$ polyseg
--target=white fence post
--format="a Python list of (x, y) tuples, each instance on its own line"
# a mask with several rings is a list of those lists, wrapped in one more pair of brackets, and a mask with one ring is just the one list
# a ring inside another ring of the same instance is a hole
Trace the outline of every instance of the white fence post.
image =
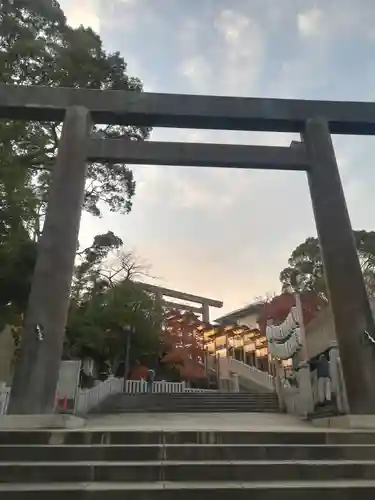
[[(152, 393), (159, 394), (173, 393), (194, 392), (217, 392), (216, 390), (200, 389), (188, 389), (185, 381), (179, 382), (155, 381), (152, 385)], [(149, 389), (148, 386), (148, 382), (142, 379), (143, 380), (127, 380), (125, 384), (124, 392), (128, 394), (147, 393)]]
[(2, 415), (6, 414), (9, 400), (10, 394), (10, 387), (4, 387), (0, 388), (0, 415)]

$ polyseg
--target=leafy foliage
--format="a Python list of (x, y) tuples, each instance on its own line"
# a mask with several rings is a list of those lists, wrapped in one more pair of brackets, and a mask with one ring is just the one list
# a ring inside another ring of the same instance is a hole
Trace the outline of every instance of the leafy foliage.
[[(321, 297), (327, 299), (327, 292), (323, 265), (319, 243), (317, 238), (309, 237), (293, 251), (288, 262), (289, 266), (280, 273), (280, 280), (282, 284), (282, 288), (283, 292), (292, 290), (299, 291), (308, 291), (315, 292)], [(370, 297), (375, 297), (375, 231), (358, 230), (353, 232), (367, 291)]]
[[(16, 325), (20, 324), (29, 293), (31, 279), (36, 257), (36, 243), (30, 239), (28, 228), (33, 225), (35, 204), (32, 192), (27, 185), (28, 172), (24, 170), (5, 168), (9, 152), (4, 147), (0, 152), (0, 200), (0, 330), (6, 322)], [(2, 129), (0, 124), (0, 135)]]
[(6, 323), (16, 326), (22, 322), (24, 312), (26, 309), (33, 270), (36, 258), (36, 245), (25, 235), (15, 235), (10, 242), (8, 239), (4, 245), (0, 245), (0, 332)]
[(75, 300), (83, 297), (88, 294), (94, 293), (108, 287), (108, 283), (102, 275), (102, 270), (104, 262), (108, 255), (112, 250), (117, 249), (122, 246), (123, 241), (110, 230), (105, 234), (96, 235), (91, 246), (78, 253), (81, 261), (76, 267), (73, 282), (72, 295)]
[[(74, 29), (68, 26), (63, 12), (56, 0), (15, 0), (11, 3), (5, 1), (0, 18), (0, 82), (21, 85), (41, 85), (53, 87), (57, 86), (92, 89), (142, 91), (142, 85), (139, 79), (126, 75), (126, 63), (119, 53), (107, 53), (103, 48), (101, 38), (91, 29), (80, 28)], [(43, 216), (46, 202), (50, 173), (44, 167), (50, 167), (56, 154), (61, 125), (57, 123), (25, 122), (8, 121), (0, 121), (0, 145), (2, 169), (21, 170), (24, 180), (24, 186), (33, 193), (38, 208), (34, 216)], [(135, 189), (135, 183), (132, 172), (123, 164), (114, 164), (105, 163), (89, 165), (84, 208), (94, 215), (100, 216), (102, 203), (106, 205), (113, 211), (124, 213), (130, 212)], [(107, 126), (102, 129), (103, 137), (122, 137), (132, 140), (145, 140), (149, 135), (150, 129), (130, 126)]]
[(201, 329), (204, 323), (193, 313), (187, 311), (183, 312), (172, 309), (165, 315), (163, 333), (163, 347), (164, 355), (161, 361), (169, 367), (174, 369), (182, 379), (196, 380), (205, 378), (204, 361), (205, 357), (204, 348), (204, 341)]
[(72, 302), (67, 331), (68, 351), (70, 356), (81, 357), (89, 356), (100, 362), (108, 361), (115, 373), (117, 365), (125, 358), (125, 348), (128, 335), (132, 335), (131, 342), (131, 362), (150, 354), (156, 358), (159, 347), (159, 339), (162, 312), (158, 307), (157, 302), (139, 286), (130, 280), (125, 280), (102, 292), (96, 292), (90, 299), (79, 302)]
[[(69, 26), (57, 0), (3, 0), (0, 4), (0, 83), (27, 86), (31, 85), (55, 87), (59, 86), (88, 89), (142, 91), (142, 84), (139, 79), (127, 75), (125, 61), (118, 52), (108, 54), (104, 49), (100, 38), (93, 30), (82, 28), (74, 29)], [(36, 256), (36, 244), (40, 235), (46, 207), (51, 168), (56, 154), (62, 124), (52, 123), (0, 120), (0, 323), (11, 322), (15, 325), (20, 323), (25, 309)], [(103, 206), (120, 213), (127, 213), (131, 210), (135, 187), (134, 175), (125, 164), (98, 163), (89, 165), (85, 197), (85, 210), (99, 217)], [(75, 298), (87, 292), (86, 286), (99, 285), (99, 270), (109, 251), (122, 245), (122, 241), (112, 233), (97, 236), (92, 246), (84, 251), (83, 260), (77, 269), (73, 292)], [(151, 129), (110, 125), (100, 129), (103, 137), (123, 137), (127, 140), (145, 140), (149, 135)], [(94, 128), (94, 133), (100, 128)]]
[(72, 298), (67, 329), (67, 340), (64, 353), (68, 357), (92, 357), (99, 362), (109, 362), (114, 372), (119, 363), (124, 359), (127, 337), (132, 332), (131, 347), (131, 362), (146, 355), (156, 357), (158, 350), (162, 316), (162, 309), (153, 296), (149, 294), (137, 283), (133, 281), (144, 269), (133, 254), (122, 250), (122, 240), (111, 232), (96, 236), (91, 246), (79, 252), (80, 263), (76, 266), (72, 292)]

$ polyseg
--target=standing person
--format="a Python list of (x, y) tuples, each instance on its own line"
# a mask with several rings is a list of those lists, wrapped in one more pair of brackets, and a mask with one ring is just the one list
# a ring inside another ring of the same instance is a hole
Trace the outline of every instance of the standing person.
[(319, 404), (323, 405), (331, 400), (331, 384), (330, 375), (329, 362), (325, 354), (321, 354), (318, 359), (317, 366), (318, 391), (318, 396)]
[(149, 369), (148, 372), (147, 378), (148, 386), (148, 392), (151, 393), (152, 391), (153, 384), (155, 377), (155, 372), (153, 369)]

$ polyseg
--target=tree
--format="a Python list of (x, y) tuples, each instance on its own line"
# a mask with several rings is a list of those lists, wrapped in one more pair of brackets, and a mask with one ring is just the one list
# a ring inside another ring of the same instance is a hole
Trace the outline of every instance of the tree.
[[(0, 4), (0, 83), (19, 85), (40, 85), (54, 87), (58, 86), (79, 88), (124, 90), (142, 92), (142, 83), (137, 79), (127, 75), (125, 62), (119, 53), (107, 53), (103, 48), (101, 38), (90, 29), (69, 27), (63, 12), (56, 0), (3, 0)], [(61, 127), (60, 123), (29, 122), (0, 119), (0, 322), (16, 316), (20, 318), (25, 308), (35, 261), (36, 247), (41, 231), (45, 212), (50, 175), (56, 153)], [(124, 164), (96, 163), (89, 165), (84, 208), (95, 216), (101, 216), (101, 207), (106, 206), (112, 211), (129, 213), (136, 187), (132, 172)], [(123, 137), (130, 140), (144, 140), (149, 136), (150, 128), (108, 126), (100, 128), (103, 137)], [(100, 130), (95, 126), (94, 132)]]
[[(283, 291), (309, 291), (314, 292), (326, 300), (328, 299), (322, 259), (319, 243), (317, 238), (309, 237), (293, 251), (288, 262), (289, 266), (280, 273), (280, 279)], [(375, 231), (358, 230), (353, 232), (366, 287), (369, 297), (375, 297)]]
[(112, 372), (116, 372), (118, 366), (125, 358), (127, 336), (132, 334), (130, 357), (131, 362), (146, 356), (156, 357), (159, 350), (159, 341), (162, 313), (156, 300), (138, 285), (129, 280), (125, 280), (100, 293), (97, 289), (89, 299), (79, 302), (72, 302), (67, 329), (67, 343), (65, 351), (68, 356), (82, 358), (88, 356), (100, 363), (107, 363), (111, 366)]
[[(129, 77), (126, 73), (126, 63), (118, 52), (111, 54), (104, 51), (100, 37), (89, 28), (72, 29), (67, 24), (64, 14), (56, 0), (15, 0), (3, 3), (0, 21), (0, 82), (19, 85), (38, 85), (110, 90), (142, 91), (142, 83), (136, 78)], [(56, 153), (61, 127), (60, 123), (22, 122), (5, 120), (0, 123), (0, 149), (6, 152), (6, 158), (1, 158), (1, 167), (23, 173), (25, 188), (32, 190), (37, 206), (34, 213), (36, 217), (34, 229), (38, 236), (40, 232), (40, 220), (44, 214), (50, 175), (49, 171)], [(102, 163), (89, 165), (84, 208), (94, 215), (99, 216), (104, 202), (112, 211), (127, 213), (131, 210), (132, 198), (135, 192), (135, 183), (132, 172), (123, 164)], [(122, 137), (132, 140), (145, 140), (149, 135), (151, 129), (129, 126), (109, 126), (101, 128), (103, 137)]]
[(111, 231), (106, 232), (108, 233), (96, 235), (91, 246), (79, 252), (78, 255), (80, 262), (76, 267), (73, 279), (72, 294), (72, 298), (77, 301), (97, 290), (101, 290), (108, 287), (108, 283), (102, 275), (102, 270), (105, 265), (105, 261), (108, 257), (109, 253), (115, 249), (118, 249), (124, 242)]
[(150, 277), (150, 266), (144, 263), (131, 252), (123, 250), (123, 241), (111, 231), (106, 232), (108, 233), (96, 235), (91, 246), (79, 252), (78, 255), (80, 262), (76, 267), (73, 279), (72, 296), (76, 301), (95, 292), (115, 287), (120, 282), (130, 280), (135, 280), (144, 277)]
[(12, 149), (10, 143), (9, 127), (0, 121), (0, 136), (3, 142), (0, 149), (0, 281), (0, 332), (5, 323), (20, 324), (21, 316), (25, 308), (29, 292), (31, 279), (36, 257), (36, 246), (30, 235), (34, 224), (35, 216), (36, 202), (31, 184), (31, 175), (27, 169), (12, 168)]
[[(258, 323), (260, 332), (264, 335), (266, 334), (266, 328), (269, 320), (272, 319), (275, 324), (280, 324), (285, 321), (292, 308), (296, 306), (295, 294), (284, 292), (279, 295), (277, 295), (268, 301), (264, 302), (260, 309), (257, 321)], [(307, 325), (317, 314), (326, 305), (326, 301), (318, 296), (315, 292), (309, 291), (302, 291), (300, 295), (304, 325)]]
[(163, 348), (164, 354), (162, 362), (177, 370), (181, 378), (195, 380), (201, 379), (206, 377), (204, 367), (205, 355), (204, 350), (202, 328), (204, 324), (194, 313), (186, 311), (171, 310), (165, 315), (163, 333)]
[(113, 284), (120, 280), (138, 280), (151, 277), (155, 279), (156, 277), (151, 275), (151, 270), (150, 265), (140, 259), (131, 251), (125, 251), (119, 247), (110, 259), (108, 259), (107, 264), (101, 271), (101, 276), (108, 284), (108, 286), (113, 286)]
[(95, 236), (92, 245), (78, 252), (79, 262), (75, 269), (67, 330), (67, 341), (65, 345), (65, 357), (93, 357), (97, 362), (109, 364), (115, 373), (120, 362), (124, 360), (127, 337), (132, 331), (130, 362), (146, 355), (156, 357), (158, 352), (162, 317), (161, 307), (152, 295), (146, 292), (139, 283), (134, 283), (133, 279), (139, 276), (148, 274), (148, 269), (130, 252), (126, 252), (122, 246), (122, 240), (109, 230), (109, 232)]
[[(19, 324), (26, 306), (29, 293), (31, 280), (36, 258), (36, 243), (31, 240), (28, 230), (29, 223), (33, 220), (33, 199), (29, 189), (25, 187), (24, 178), (24, 172), (0, 169), (0, 332), (5, 323)], [(4, 151), (0, 151), (0, 160), (6, 154)]]
[(8, 240), (6, 244), (0, 246), (0, 333), (6, 323), (16, 326), (21, 324), (26, 307), (30, 289), (32, 276), (36, 258), (36, 245), (25, 235), (19, 235), (10, 241)]

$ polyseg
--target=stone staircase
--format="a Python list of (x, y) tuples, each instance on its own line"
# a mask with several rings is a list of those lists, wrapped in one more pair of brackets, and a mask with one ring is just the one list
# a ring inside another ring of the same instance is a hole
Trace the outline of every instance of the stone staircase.
[(279, 407), (277, 396), (271, 393), (230, 393), (208, 392), (199, 392), (193, 393), (185, 392), (187, 393), (163, 394), (114, 394), (105, 399), (102, 404), (95, 408), (91, 413), (123, 413), (136, 412), (179, 413), (199, 413), (256, 412), (279, 412)]
[(315, 430), (238, 432), (232, 431), (201, 432), (197, 431), (103, 431), (86, 429), (71, 431), (16, 431), (0, 432), (0, 498), (6, 500), (121, 500), (125, 499), (148, 500), (190, 500), (193, 495), (196, 499), (215, 500), (300, 500), (373, 500), (375, 493), (375, 432), (340, 432)]

